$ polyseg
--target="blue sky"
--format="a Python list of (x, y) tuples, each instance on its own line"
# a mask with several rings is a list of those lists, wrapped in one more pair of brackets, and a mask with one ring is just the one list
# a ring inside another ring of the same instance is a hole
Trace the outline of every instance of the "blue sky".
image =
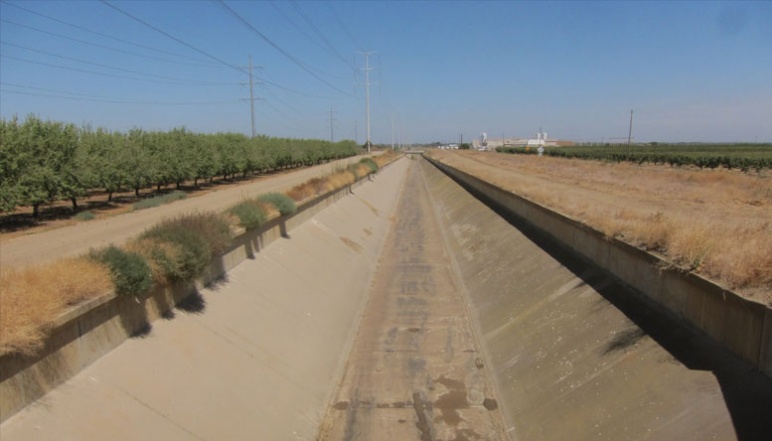
[(43, 118), (122, 130), (137, 127), (153, 130), (184, 126), (196, 132), (251, 132), (247, 67), (250, 54), (255, 68), (256, 132), (275, 136), (330, 139), (330, 116), (335, 139), (365, 139), (365, 57), (357, 52), (370, 51), (371, 137), (374, 143), (421, 142), (471, 140), (485, 130), (491, 138), (532, 136), (541, 126), (552, 138), (598, 141), (627, 137), (630, 109), (634, 109), (633, 135), (637, 141), (772, 141), (772, 2), (491, 2), (187, 1), (1, 1), (0, 8), (0, 115), (4, 118), (34, 113)]

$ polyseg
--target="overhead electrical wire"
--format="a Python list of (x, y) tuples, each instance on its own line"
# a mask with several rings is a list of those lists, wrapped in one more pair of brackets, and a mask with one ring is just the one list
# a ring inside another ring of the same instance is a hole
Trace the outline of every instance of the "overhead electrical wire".
[(292, 93), (303, 96), (320, 99), (330, 99), (331, 97), (312, 94), (305, 92), (293, 89), (274, 82), (261, 77), (259, 80), (264, 83), (271, 85), (279, 89), (283, 90), (287, 92)]
[(271, 1), (269, 2), (276, 12), (277, 12), (292, 26), (298, 31), (303, 34), (306, 38), (317, 46), (321, 49), (327, 50), (323, 45), (313, 38), (306, 32), (304, 28), (298, 25), (298, 24), (276, 5), (276, 1)]
[[(203, 67), (214, 67), (223, 66), (246, 74), (246, 68), (229, 62), (198, 48), (130, 13), (106, 0), (99, 0), (102, 4), (127, 17), (202, 55), (215, 63), (132, 42), (61, 20), (29, 9), (19, 5), (3, 1), (3, 5), (8, 5), (73, 28), (122, 43), (174, 57), (188, 59), (194, 62), (187, 62), (152, 56), (128, 50), (112, 47), (41, 29), (4, 19), (3, 22), (60, 38), (103, 49), (161, 61)], [(88, 74), (131, 80), (167, 84), (222, 85), (232, 85), (237, 83), (220, 83), (164, 76), (115, 67), (86, 60), (69, 57), (11, 43), (3, 42), (2, 44), (28, 51), (125, 73), (151, 77), (156, 79), (141, 78), (95, 71), (1, 54), (1, 58)], [(129, 104), (156, 105), (201, 105), (234, 103), (240, 100), (187, 102), (144, 101), (62, 91), (10, 83), (0, 82), (5, 93), (73, 100)], [(307, 65), (266, 36), (222, 0), (211, 0), (218, 4), (229, 14), (256, 35), (311, 76), (337, 92), (347, 96), (354, 96), (331, 83)], [(293, 6), (301, 17), (316, 33), (330, 52), (349, 66), (352, 66), (331, 44), (298, 5), (293, 2)], [(320, 99), (328, 99), (333, 98), (300, 91), (269, 80), (256, 77), (262, 82), (285, 92)], [(266, 105), (285, 118), (293, 120), (292, 116), (287, 115), (267, 100)], [(297, 112), (294, 108), (273, 94), (273, 100)], [(303, 32), (311, 41), (317, 44), (315, 39)], [(296, 28), (298, 26), (285, 16)], [(14, 90), (7, 87), (26, 90)], [(353, 39), (347, 30), (348, 37)]]
[[(285, 50), (266, 36), (245, 19), (222, 0), (217, 0), (223, 9), (238, 21), (295, 64), (313, 77), (326, 85), (332, 89), (344, 95), (353, 96), (352, 94), (344, 91), (326, 80), (317, 74), (295, 57), (290, 54)], [(104, 2), (106, 0), (100, 0)]]
[(343, 21), (340, 17), (332, 1), (331, 0), (327, 0), (327, 4), (333, 15), (340, 27), (353, 43), (358, 50), (362, 51), (361, 45), (357, 41), (353, 36)]
[(291, 0), (290, 3), (306, 24), (311, 28), (324, 44), (330, 53), (352, 69), (357, 69), (354, 65), (344, 57), (340, 53), (330, 42), (313, 22), (305, 13), (295, 0)]
[[(111, 74), (83, 69), (74, 68), (55, 64), (36, 61), (23, 58), (0, 54), (0, 58), (11, 59), (28, 63), (68, 70), (78, 72), (87, 73), (95, 75), (139, 81), (168, 84), (180, 84), (180, 81), (166, 81), (132, 77), (123, 75)], [(230, 85), (234, 83), (221, 83), (224, 85)]]
[(151, 24), (116, 6), (105, 0), (100, 0), (101, 3), (107, 6), (141, 24), (152, 29), (161, 34), (199, 53), (224, 65), (243, 73), (247, 73), (245, 69), (223, 60), (200, 49), (186, 42)]
[(17, 44), (0, 41), (0, 44), (50, 56), (108, 69), (115, 70), (121, 72), (143, 75), (161, 79), (172, 80), (192, 85), (227, 85), (238, 84), (236, 83), (231, 83), (213, 82), (201, 80), (194, 80), (168, 76), (159, 75), (121, 68), (119, 68), (103, 64), (77, 58), (69, 57), (20, 45)]
[[(59, 95), (17, 91), (4, 89), (0, 89), (1, 92), (7, 93), (54, 98), (67, 99), (79, 101), (101, 102), (112, 103), (150, 105), (198, 105), (221, 104), (228, 104), (236, 102), (235, 100), (225, 101), (178, 102), (148, 101), (106, 97), (96, 95), (75, 93), (35, 87), (15, 84), (10, 83), (0, 82), (0, 85), (4, 85), (14, 87), (55, 93)], [(73, 95), (71, 96), (60, 96), (62, 95)]]
[[(338, 58), (336, 54), (330, 51), (330, 49), (323, 44), (318, 41), (305, 31), (303, 27), (299, 25), (280, 8), (277, 6), (275, 1), (271, 1), (270, 3), (274, 10), (280, 14), (285, 20), (288, 23), (299, 32), (305, 36), (309, 41), (319, 48), (333, 55), (333, 57)], [(324, 74), (326, 76), (341, 79), (348, 79), (347, 77), (343, 77), (338, 75), (331, 74), (327, 72), (323, 72), (317, 68), (312, 69)]]
[(106, 38), (123, 43), (164, 54), (196, 61), (201, 61), (201, 60), (191, 57), (144, 45), (115, 37), (111, 35), (89, 29), (75, 24), (69, 23), (60, 19), (23, 7), (13, 3), (8, 3), (7, 0), (4, 4), (23, 10), (27, 12), (47, 19), (61, 24)]
[(276, 112), (281, 116), (288, 120), (292, 120), (293, 124), (307, 131), (310, 129), (306, 126), (299, 120), (286, 114), (279, 109), (267, 100), (262, 101), (270, 108)]
[[(222, 60), (201, 50), (178, 38), (154, 26), (111, 4), (105, 0), (99, 0), (104, 4), (110, 7), (136, 21), (184, 45), (226, 66), (230, 67), (243, 73), (246, 73), (245, 69)], [(266, 80), (262, 78), (256, 77), (260, 81), (290, 92), (312, 97), (323, 98), (323, 97), (318, 96), (295, 90), (271, 81)], [(327, 84), (331, 87), (345, 94), (346, 93), (328, 83)], [(228, 6), (221, 2), (226, 9), (230, 9)], [(253, 28), (253, 30), (259, 33), (260, 32)], [(234, 11), (232, 12), (238, 16), (238, 14)], [(319, 78), (322, 81), (326, 83), (323, 79)]]
[(178, 64), (201, 67), (211, 67), (222, 68), (220, 65), (208, 62), (190, 62), (173, 60), (166, 58), (151, 56), (132, 51), (121, 49), (99, 44), (65, 35), (36, 28), (32, 26), (22, 24), (12, 21), (3, 19), (2, 22), (29, 29), (33, 31), (76, 42), (94, 47), (135, 56), (169, 63)]

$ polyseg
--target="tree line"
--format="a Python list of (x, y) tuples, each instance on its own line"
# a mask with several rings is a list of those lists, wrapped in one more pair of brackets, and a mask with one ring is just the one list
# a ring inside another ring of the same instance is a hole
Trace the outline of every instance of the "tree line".
[(59, 200), (69, 200), (76, 211), (79, 200), (91, 190), (104, 190), (111, 202), (113, 193), (132, 189), (138, 197), (142, 189), (175, 185), (178, 189), (186, 182), (192, 181), (194, 186), (204, 181), (211, 182), (218, 177), (225, 179), (280, 169), (311, 165), (355, 155), (359, 149), (354, 141), (331, 142), (322, 140), (279, 138), (264, 136), (250, 138), (242, 134), (230, 133), (202, 134), (178, 127), (169, 131), (148, 131), (138, 128), (123, 132), (53, 121), (45, 121), (31, 114), (22, 122), (16, 117), (0, 120), (0, 212), (10, 212), (20, 206), (33, 206), (33, 215), (38, 216), (40, 206)]

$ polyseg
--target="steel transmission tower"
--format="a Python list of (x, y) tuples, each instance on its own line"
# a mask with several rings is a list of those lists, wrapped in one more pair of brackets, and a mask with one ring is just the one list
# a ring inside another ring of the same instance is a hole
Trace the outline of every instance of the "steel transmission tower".
[(365, 68), (361, 69), (365, 71), (365, 84), (364, 84), (366, 92), (366, 144), (369, 153), (371, 147), (370, 124), (370, 98), (369, 89), (370, 85), (369, 78), (369, 71), (373, 69), (369, 67), (369, 56), (376, 52), (358, 52), (365, 56)]
[(336, 120), (333, 115), (337, 112), (336, 111), (335, 112), (331, 106), (329, 113), (330, 111), (329, 123), (330, 121), (330, 141), (334, 143), (334, 123)]
[(254, 105), (255, 101), (262, 98), (254, 98), (254, 91), (253, 68), (262, 68), (259, 66), (253, 67), (252, 63), (251, 54), (249, 57), (248, 71), (249, 77), (249, 89), (250, 95), (249, 99), (250, 105), (251, 127), (251, 136), (253, 139), (256, 135), (255, 122), (255, 110)]

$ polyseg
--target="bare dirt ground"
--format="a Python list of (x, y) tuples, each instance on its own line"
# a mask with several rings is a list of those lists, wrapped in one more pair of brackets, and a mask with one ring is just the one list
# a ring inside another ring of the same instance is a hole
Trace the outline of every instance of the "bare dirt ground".
[(682, 268), (694, 271), (757, 301), (772, 305), (772, 177), (762, 174), (743, 174), (738, 171), (682, 169), (668, 166), (645, 166), (484, 152), (464, 151), (455, 152), (435, 150), (429, 153), (436, 159), (586, 223), (612, 237), (616, 237), (640, 247), (662, 255)]
[(83, 255), (93, 248), (99, 248), (113, 244), (120, 244), (162, 220), (193, 212), (220, 211), (245, 199), (270, 192), (283, 191), (312, 178), (332, 173), (343, 164), (357, 161), (362, 158), (358, 156), (317, 166), (280, 174), (260, 176), (248, 181), (239, 181), (229, 184), (219, 185), (191, 195), (185, 199), (157, 207), (135, 211), (126, 206), (112, 207), (99, 212), (97, 218), (90, 221), (60, 220), (52, 219), (34, 228), (0, 233), (0, 269), (20, 268), (48, 262), (64, 257)]
[(417, 160), (412, 162), (397, 210), (398, 216), (388, 236), (342, 382), (321, 429), (319, 440), (506, 440), (507, 436), (485, 363), (466, 310), (463, 292), (455, 277)]

